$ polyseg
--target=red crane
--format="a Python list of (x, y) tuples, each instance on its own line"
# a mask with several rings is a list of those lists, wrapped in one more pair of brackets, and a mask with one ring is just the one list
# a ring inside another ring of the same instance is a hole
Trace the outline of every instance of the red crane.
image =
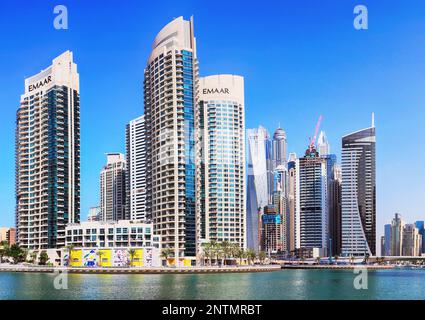
[(315, 132), (313, 139), (310, 138), (310, 141), (309, 148), (311, 152), (314, 149), (317, 137), (323, 117), (324, 116), (320, 115), (318, 121), (316, 125)]

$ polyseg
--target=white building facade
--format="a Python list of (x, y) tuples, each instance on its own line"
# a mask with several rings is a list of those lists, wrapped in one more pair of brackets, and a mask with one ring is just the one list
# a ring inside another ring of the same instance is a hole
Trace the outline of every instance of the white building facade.
[(65, 246), (65, 224), (79, 222), (80, 216), (80, 112), (79, 89), (79, 76), (72, 52), (67, 51), (54, 59), (51, 66), (37, 74), (25, 80), (25, 91), (21, 98), (20, 106), (17, 113), (16, 130), (16, 214), (17, 238), (19, 245), (25, 248), (38, 250), (42, 249), (59, 248)]
[(245, 141), (244, 132), (245, 128), (244, 117), (244, 77), (233, 75), (215, 75), (201, 78), (200, 79), (199, 109), (201, 134), (197, 136), (202, 147), (201, 158), (197, 162), (197, 171), (202, 184), (199, 190), (199, 216), (197, 226), (198, 238), (210, 241), (237, 243), (242, 248), (246, 248), (246, 220)]
[(126, 127), (126, 156), (127, 166), (126, 170), (127, 176), (126, 180), (127, 186), (127, 204), (128, 215), (131, 220), (144, 220), (147, 218), (146, 211), (146, 172), (147, 168), (146, 163), (146, 143), (145, 120), (144, 115), (129, 122)]
[(126, 164), (124, 155), (119, 153), (107, 153), (107, 163), (103, 168), (100, 175), (100, 187), (101, 193), (100, 197), (101, 219), (103, 221), (114, 221), (127, 219), (126, 210), (126, 184), (125, 180), (126, 176)]
[(196, 92), (198, 84), (198, 66), (194, 33), (193, 19), (187, 21), (180, 17), (175, 19), (164, 27), (155, 38), (145, 71), (144, 84), (144, 95), (147, 156), (147, 190), (146, 205), (147, 215), (152, 216), (154, 228), (162, 237), (162, 247), (171, 249), (177, 265), (195, 258), (197, 241), (196, 236), (196, 192), (197, 186), (195, 170), (196, 147), (195, 143), (196, 99)]

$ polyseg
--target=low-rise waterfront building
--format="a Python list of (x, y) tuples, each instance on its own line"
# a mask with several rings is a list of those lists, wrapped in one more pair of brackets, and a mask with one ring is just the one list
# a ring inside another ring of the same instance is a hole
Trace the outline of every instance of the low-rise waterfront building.
[(63, 264), (75, 267), (90, 267), (99, 266), (104, 267), (145, 266), (160, 266), (160, 236), (153, 234), (153, 224), (142, 221), (120, 220), (121, 221), (97, 222), (83, 222), (80, 224), (71, 224), (66, 227), (66, 246), (72, 250), (69, 255), (69, 250), (65, 250), (63, 254)]
[(66, 228), (66, 245), (69, 246), (88, 248), (102, 248), (125, 247), (154, 247), (159, 248), (160, 242), (159, 236), (153, 234), (153, 229), (152, 224), (141, 221), (122, 220), (118, 221), (111, 221), (105, 222), (101, 221), (97, 222), (83, 222), (80, 224), (69, 224)]

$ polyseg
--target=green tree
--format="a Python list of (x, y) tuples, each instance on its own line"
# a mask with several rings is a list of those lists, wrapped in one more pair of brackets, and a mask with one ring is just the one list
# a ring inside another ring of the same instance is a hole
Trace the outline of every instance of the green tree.
[(37, 259), (38, 252), (36, 251), (32, 251), (30, 255), (31, 263), (35, 264), (38, 262), (36, 261)]
[(2, 263), (4, 257), (8, 257), (9, 253), (9, 246), (7, 242), (6, 241), (2, 241), (0, 244), (0, 263)]
[(104, 252), (100, 250), (97, 252), (97, 254), (99, 258), (98, 266), (99, 265), (101, 268), (102, 266), (102, 257), (104, 256)]
[(226, 240), (221, 243), (222, 256), (223, 260), (223, 265), (226, 265), (226, 262), (231, 255), (232, 251), (232, 248), (230, 242)]
[(173, 251), (171, 248), (164, 248), (163, 250), (162, 248), (161, 254), (161, 258), (166, 260), (166, 265), (168, 265), (168, 258), (172, 255)]
[(134, 258), (136, 254), (136, 250), (134, 249), (129, 249), (130, 261), (130, 266), (132, 266)]
[(239, 265), (242, 265), (242, 259), (246, 257), (246, 254), (243, 248), (238, 248), (237, 252), (235, 253), (235, 257), (239, 259)]
[(267, 256), (266, 252), (262, 251), (260, 252), (259, 253), (259, 259), (262, 265), (263, 263), (264, 265), (264, 262)]
[(43, 251), (40, 252), (39, 260), (39, 264), (42, 265), (46, 265), (49, 260), (49, 258), (47, 252), (43, 250)]
[(213, 248), (212, 244), (209, 242), (210, 243), (205, 243), (201, 246), (203, 246), (204, 257), (208, 260), (210, 267), (212, 263)]
[(339, 256), (337, 255), (334, 256), (335, 263), (337, 266), (338, 262)]
[(248, 249), (247, 252), (248, 263), (251, 265), (255, 263), (256, 253), (253, 249)]
[(222, 249), (221, 244), (213, 240), (212, 242), (211, 240), (212, 254), (215, 258), (217, 266), (218, 264), (219, 259), (222, 254)]
[(17, 264), (26, 260), (27, 251), (20, 248), (17, 244), (13, 244), (8, 250), (7, 252), (7, 256), (11, 257), (13, 260), (14, 264)]

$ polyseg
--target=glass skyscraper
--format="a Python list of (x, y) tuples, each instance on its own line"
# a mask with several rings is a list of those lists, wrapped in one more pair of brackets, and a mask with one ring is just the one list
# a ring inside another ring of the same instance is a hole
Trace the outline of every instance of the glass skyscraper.
[(73, 60), (72, 52), (68, 51), (54, 59), (52, 65), (36, 75), (25, 80), (25, 92), (21, 97), (20, 106), (17, 112), (16, 129), (16, 213), (17, 239), (20, 246), (29, 249), (37, 250), (63, 247), (65, 243), (65, 227), (67, 223), (78, 223), (80, 218), (80, 117), (79, 76), (77, 72), (77, 67)]
[(324, 249), (328, 247), (328, 219), (329, 215), (328, 200), (328, 183), (327, 164), (326, 159), (320, 157), (315, 149), (307, 149), (305, 156), (296, 160), (296, 198), (295, 221), (295, 233), (296, 249), (308, 249), (319, 248)]
[(368, 128), (347, 135), (342, 138), (342, 254), (353, 256), (376, 255), (376, 192), (375, 159), (375, 147), (376, 141), (374, 121), (372, 119), (372, 126)]
[(268, 204), (269, 198), (269, 186), (268, 182), (269, 178), (267, 167), (268, 141), (268, 134), (266, 129), (260, 126), (258, 129), (247, 129), (248, 151), (248, 176), (247, 199), (247, 246), (252, 249), (258, 251), (260, 247), (259, 238), (259, 220), (258, 216), (259, 210)]
[(214, 75), (200, 78), (200, 92), (199, 105), (202, 134), (198, 135), (202, 145), (202, 159), (198, 161), (199, 171), (203, 178), (201, 205), (199, 227), (199, 237), (211, 241), (236, 243), (243, 249), (246, 245), (246, 207), (245, 182), (244, 97), (244, 77), (233, 75)]

